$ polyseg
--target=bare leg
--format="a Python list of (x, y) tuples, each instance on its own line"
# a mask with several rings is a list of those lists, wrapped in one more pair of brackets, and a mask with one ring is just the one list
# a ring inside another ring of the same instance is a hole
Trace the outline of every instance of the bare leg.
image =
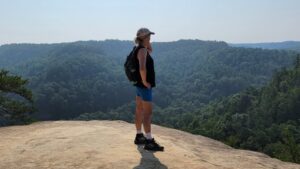
[(152, 111), (152, 102), (144, 101), (142, 101), (144, 117), (143, 124), (146, 135), (146, 140), (145, 144), (144, 149), (149, 150), (160, 151), (164, 151), (164, 147), (159, 145), (159, 144), (155, 142), (154, 138), (152, 137), (151, 130)]
[(145, 132), (146, 133), (152, 132), (151, 131), (151, 126), (152, 110), (152, 102), (144, 101), (142, 101), (143, 110), (144, 114), (143, 124)]
[(142, 125), (143, 121), (143, 108), (142, 101), (141, 97), (137, 96), (136, 97), (136, 107), (135, 118), (135, 122), (136, 128), (137, 130), (141, 130)]

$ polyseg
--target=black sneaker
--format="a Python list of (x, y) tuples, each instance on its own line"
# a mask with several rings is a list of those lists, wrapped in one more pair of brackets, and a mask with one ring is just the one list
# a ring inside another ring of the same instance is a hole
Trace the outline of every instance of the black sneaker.
[(164, 151), (164, 147), (159, 145), (159, 144), (155, 142), (154, 138), (150, 139), (151, 140), (147, 139), (146, 138), (146, 142), (144, 148), (145, 150), (156, 151)]
[(136, 134), (136, 136), (134, 142), (134, 143), (138, 145), (141, 144), (145, 144), (146, 142), (146, 137), (142, 134), (144, 133), (139, 133), (141, 134)]

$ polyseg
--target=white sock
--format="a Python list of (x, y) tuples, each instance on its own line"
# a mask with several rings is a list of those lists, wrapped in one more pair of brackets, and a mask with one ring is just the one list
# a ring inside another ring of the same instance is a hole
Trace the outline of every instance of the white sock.
[(146, 133), (146, 138), (150, 140), (151, 138), (152, 140), (152, 136), (150, 131), (149, 133)]
[(142, 132), (142, 130), (137, 130), (137, 134), (141, 134)]

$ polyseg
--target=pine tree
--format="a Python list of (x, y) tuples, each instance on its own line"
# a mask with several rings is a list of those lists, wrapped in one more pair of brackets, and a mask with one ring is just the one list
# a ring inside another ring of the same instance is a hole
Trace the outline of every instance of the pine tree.
[(10, 75), (8, 74), (9, 72), (5, 70), (0, 70), (0, 126), (7, 125), (28, 123), (34, 119), (31, 119), (29, 115), (34, 111), (33, 103), (33, 99), (31, 91), (26, 88), (25, 85), (26, 85), (28, 81), (23, 79), (19, 76)]

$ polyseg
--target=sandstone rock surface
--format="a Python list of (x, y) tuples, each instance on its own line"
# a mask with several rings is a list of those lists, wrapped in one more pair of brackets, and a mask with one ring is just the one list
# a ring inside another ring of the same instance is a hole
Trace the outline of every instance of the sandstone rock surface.
[(145, 151), (142, 146), (136, 146), (133, 142), (135, 135), (135, 125), (122, 121), (103, 121), (93, 120), (91, 121), (48, 121), (38, 122), (28, 125), (12, 126), (0, 128), (0, 169), (87, 169), (190, 169), (293, 169), (300, 169), (300, 165), (281, 161), (270, 157), (261, 153), (250, 151), (234, 149), (220, 142), (202, 136), (190, 134), (185, 132), (156, 125), (152, 125), (153, 135), (157, 142), (166, 147), (164, 152), (154, 152)]

